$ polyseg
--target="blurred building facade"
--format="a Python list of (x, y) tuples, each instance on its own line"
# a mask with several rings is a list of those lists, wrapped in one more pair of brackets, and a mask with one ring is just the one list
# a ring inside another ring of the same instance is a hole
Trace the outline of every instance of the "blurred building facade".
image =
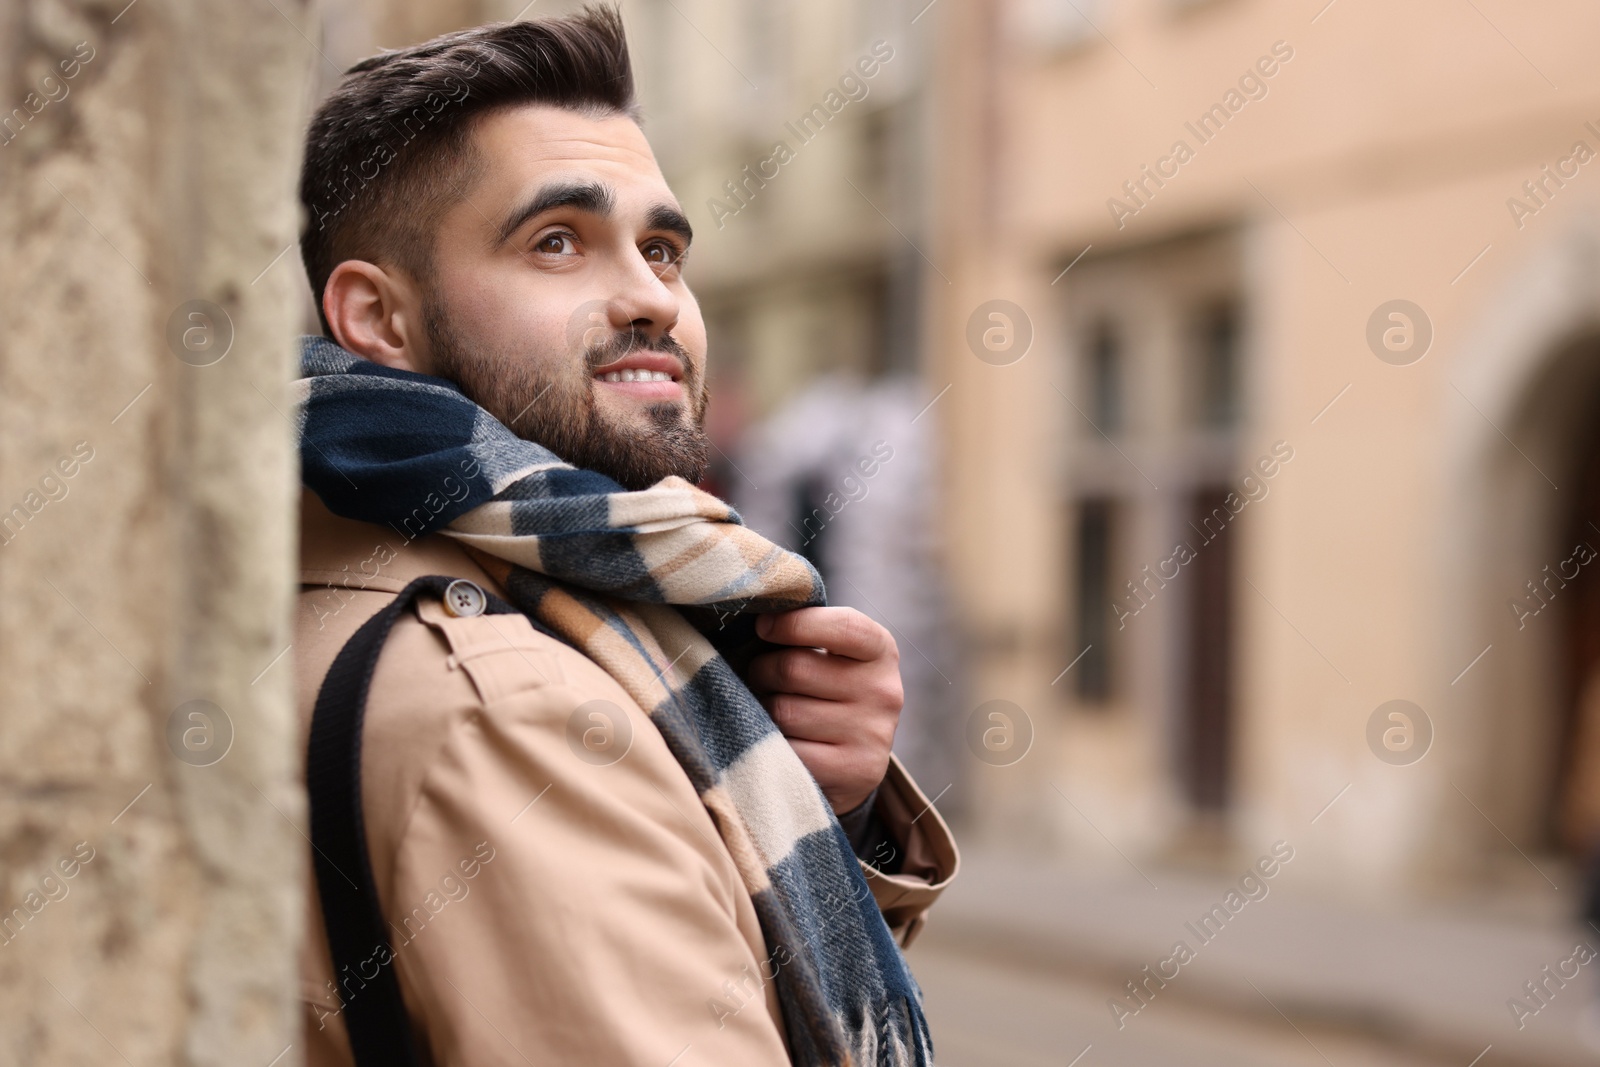
[(941, 6), (935, 191), (925, 280), (929, 384), (952, 387), (941, 405), (951, 554), (960, 615), (972, 640), (975, 704), (1002, 697), (1021, 707), (1033, 732), (1029, 757), (1005, 768), (974, 764), (970, 784), (990, 833), (1056, 843), (1100, 857), (1228, 853), (1278, 838), (1316, 841), (1302, 852), (1321, 885), (1382, 893), (1401, 887), (1506, 880), (1545, 889), (1552, 855), (1582, 847), (1593, 826), (1584, 692), (1594, 668), (1595, 416), (1600, 395), (1600, 184), (1588, 165), (1600, 149), (1600, 87), (1582, 44), (1600, 25), (1592, 6), (1420, 3), (1374, 11), (1344, 2), (1021, 1)]

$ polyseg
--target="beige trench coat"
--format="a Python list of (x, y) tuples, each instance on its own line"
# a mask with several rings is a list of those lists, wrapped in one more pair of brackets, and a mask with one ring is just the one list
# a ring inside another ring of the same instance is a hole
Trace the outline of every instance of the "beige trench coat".
[[(789, 1063), (763, 935), (730, 855), (689, 780), (640, 706), (590, 659), (537, 631), (521, 615), (448, 616), (438, 601), (424, 598), (392, 630), (374, 674), (364, 730), (362, 793), (371, 857), (403, 995), (421, 1046), (430, 1050), (437, 1067), (545, 1064), (762, 1067)], [(302, 507), (302, 573), (294, 649), (302, 751), (321, 680), (344, 642), (412, 579), (431, 574), (465, 578), (505, 595), (456, 543), (436, 535), (410, 542), (393, 529), (336, 518), (308, 491)], [(956, 873), (959, 857), (946, 823), (894, 759), (877, 805), (905, 855), (901, 873), (889, 876), (862, 865), (890, 929), (907, 945), (922, 926), (925, 912)], [(304, 1050), (309, 1067), (344, 1067), (351, 1062), (314, 884), (303, 951)], [(567, 720), (577, 706), (598, 697), (624, 710), (632, 727), (632, 748), (614, 765), (596, 766), (577, 758), (567, 743)]]

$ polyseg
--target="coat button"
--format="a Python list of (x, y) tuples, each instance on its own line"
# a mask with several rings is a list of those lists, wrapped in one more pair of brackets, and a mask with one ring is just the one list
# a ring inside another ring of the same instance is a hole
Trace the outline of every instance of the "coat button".
[(474, 617), (482, 614), (487, 606), (487, 597), (483, 590), (473, 582), (461, 578), (450, 583), (444, 591), (443, 602), (446, 612), (455, 617)]

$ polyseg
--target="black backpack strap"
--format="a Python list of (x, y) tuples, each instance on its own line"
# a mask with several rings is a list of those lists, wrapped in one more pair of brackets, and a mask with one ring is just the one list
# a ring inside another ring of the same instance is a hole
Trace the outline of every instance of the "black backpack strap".
[(411, 582), (394, 600), (360, 627), (335, 658), (320, 689), (313, 714), (308, 744), (307, 781), (315, 874), (336, 983), (343, 1003), (343, 1015), (357, 1067), (420, 1067), (424, 1061), (417, 1050), (398, 984), (367, 845), (361, 799), (361, 742), (366, 703), (376, 664), (391, 628), (419, 595), (443, 597), (448, 611), (460, 615), (518, 613), (514, 606), (466, 581), (430, 575)]

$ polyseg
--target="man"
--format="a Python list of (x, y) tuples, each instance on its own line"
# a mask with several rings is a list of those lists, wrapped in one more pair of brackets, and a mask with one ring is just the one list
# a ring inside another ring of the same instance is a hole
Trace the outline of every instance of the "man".
[(361, 893), (359, 873), (320, 845), (303, 968), (308, 1064), (353, 1064), (350, 1034), (392, 972), (421, 1060), (441, 1064), (732, 1064), (932, 1062), (921, 999), (900, 955), (958, 865), (949, 829), (889, 751), (902, 701), (895, 642), (885, 629), (855, 610), (821, 606), (821, 584), (804, 561), (766, 542), (694, 485), (706, 465), (705, 327), (682, 272), (692, 233), (641, 132), (620, 17), (591, 8), (576, 16), (469, 30), (359, 63), (312, 119), (302, 180), (303, 255), (327, 336), (306, 341), (302, 383), (302, 590), (296, 640), (298, 698), (313, 765), (328, 759), (322, 725), (346, 643), (419, 578), (449, 578), (404, 601), (380, 647), (357, 725), (360, 816), (386, 943), (336, 972), (318, 893)]

